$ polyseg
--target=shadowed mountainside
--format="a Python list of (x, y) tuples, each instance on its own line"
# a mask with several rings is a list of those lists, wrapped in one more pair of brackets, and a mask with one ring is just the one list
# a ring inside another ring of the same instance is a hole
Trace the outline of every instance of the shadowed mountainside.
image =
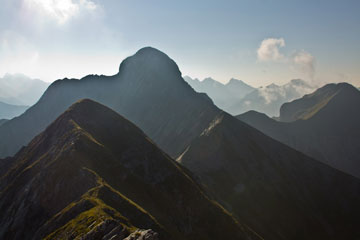
[(0, 119), (0, 126), (9, 120), (7, 119)]
[(258, 129), (269, 136), (331, 166), (360, 178), (360, 163), (359, 159), (360, 153), (360, 92), (355, 88), (349, 84), (345, 83), (328, 84), (311, 94), (305, 96), (292, 102), (284, 104), (281, 108), (280, 120), (286, 122), (278, 122), (261, 114), (253, 112), (246, 113), (238, 116), (239, 119)]
[(12, 164), (1, 178), (0, 185), (0, 239), (123, 239), (137, 228), (154, 230), (159, 235), (159, 239), (261, 239), (247, 228), (241, 225), (217, 204), (210, 200), (182, 167), (155, 146), (143, 132), (130, 122), (108, 108), (90, 100), (83, 100), (74, 104), (43, 132), (35, 138), (12, 159)]
[(220, 110), (216, 108), (205, 94), (196, 93), (182, 78), (176, 63), (163, 53), (155, 49), (148, 47), (140, 50), (134, 55), (124, 60), (120, 66), (119, 73), (113, 76), (87, 76), (80, 80), (74, 79), (66, 79), (57, 81), (52, 84), (37, 103), (21, 116), (10, 121), (0, 127), (0, 140), (6, 137), (7, 141), (0, 141), (0, 158), (15, 154), (22, 146), (27, 144), (31, 139), (43, 130), (75, 101), (84, 98), (89, 98), (110, 107), (137, 125), (148, 135), (164, 150), (173, 156), (179, 155), (191, 141), (202, 132)]
[(357, 239), (359, 235), (357, 228), (357, 220), (360, 215), (360, 207), (358, 203), (360, 199), (360, 181), (357, 179), (312, 159), (266, 136), (244, 123), (223, 112), (208, 127), (190, 146), (179, 158), (178, 161), (199, 176), (199, 180), (211, 191), (223, 205), (239, 219), (243, 220), (252, 228), (266, 239), (343, 239)]

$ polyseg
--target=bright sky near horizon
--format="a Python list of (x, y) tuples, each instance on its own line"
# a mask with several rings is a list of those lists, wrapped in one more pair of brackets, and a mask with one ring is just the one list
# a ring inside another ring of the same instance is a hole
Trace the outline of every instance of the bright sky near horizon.
[(233, 77), (244, 81), (254, 86), (266, 85), (272, 83), (281, 84), (295, 78), (300, 78), (318, 83), (346, 81), (360, 87), (360, 1), (354, 0), (226, 0), (222, 1), (202, 0), (193, 1), (143, 0), (0, 0), (0, 77), (6, 73), (20, 73), (50, 82), (60, 78), (69, 77), (79, 78), (89, 74), (100, 74), (111, 75), (117, 73), (120, 62), (125, 58), (145, 46), (152, 46), (166, 53), (177, 62), (183, 74), (201, 79), (211, 77), (222, 82), (226, 82)]

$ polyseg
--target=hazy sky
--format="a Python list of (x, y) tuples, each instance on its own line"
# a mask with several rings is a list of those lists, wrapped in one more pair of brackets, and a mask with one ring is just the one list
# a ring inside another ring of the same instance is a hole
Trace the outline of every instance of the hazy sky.
[(117, 73), (120, 62), (127, 56), (131, 55), (143, 46), (153, 46), (165, 52), (177, 62), (183, 74), (202, 79), (209, 76), (226, 83), (232, 76), (255, 86), (265, 85), (274, 82), (278, 84), (284, 83), (294, 78), (302, 78), (316, 82), (347, 81), (360, 87), (360, 1), (332, 0), (238, 0), (231, 1), (191, 0), (173, 1), (161, 0), (0, 0), (0, 76), (6, 73), (23, 73), (32, 77), (50, 81), (65, 77), (81, 77), (91, 73), (111, 75)]

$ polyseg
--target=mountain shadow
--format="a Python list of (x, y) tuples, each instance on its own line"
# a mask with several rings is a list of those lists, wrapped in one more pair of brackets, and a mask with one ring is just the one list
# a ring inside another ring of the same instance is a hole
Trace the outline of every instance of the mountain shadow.
[[(1, 175), (0, 188), (0, 239), (123, 239), (135, 231), (132, 240), (142, 232), (159, 238), (138, 238), (143, 239), (221, 239), (227, 238), (242, 239), (261, 239), (247, 227), (241, 224), (215, 202), (209, 199), (202, 189), (192, 178), (187, 171), (154, 145), (144, 133), (133, 124), (110, 109), (90, 100), (83, 100), (74, 104), (51, 124), (46, 130), (36, 137), (12, 159), (7, 171)], [(145, 232), (137, 229), (150, 229)]]
[(360, 236), (357, 230), (357, 220), (360, 215), (360, 207), (358, 203), (360, 199), (360, 181), (353, 177), (310, 158), (268, 137), (244, 123), (223, 112), (207, 128), (188, 148), (177, 160), (199, 176), (199, 180), (227, 209), (266, 239), (335, 239), (356, 239)]

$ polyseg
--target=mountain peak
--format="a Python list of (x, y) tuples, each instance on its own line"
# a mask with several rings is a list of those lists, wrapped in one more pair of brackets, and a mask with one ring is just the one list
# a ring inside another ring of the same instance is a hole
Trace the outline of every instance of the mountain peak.
[(357, 101), (360, 97), (359, 91), (355, 87), (350, 84), (346, 83), (330, 83), (318, 89), (314, 92), (306, 95), (301, 98), (294, 100), (294, 101), (283, 104), (280, 109), (280, 120), (286, 122), (290, 122), (301, 119), (305, 120), (313, 117), (332, 102), (343, 105), (338, 110), (342, 108), (346, 108), (353, 103), (351, 102)]
[(156, 54), (168, 56), (165, 53), (156, 48), (149, 46), (145, 46), (147, 47), (144, 47), (138, 50), (135, 54)]
[(125, 70), (130, 71), (135, 70), (132, 68), (143, 69), (149, 71), (166, 72), (164, 73), (171, 72), (181, 77), (181, 73), (177, 65), (174, 60), (173, 60), (167, 55), (163, 52), (155, 48), (151, 47), (144, 47), (139, 50), (133, 55), (125, 59), (120, 65), (119, 74), (122, 74)]
[(277, 88), (280, 86), (274, 83), (271, 84), (266, 86), (266, 88)]
[(208, 78), (204, 78), (203, 81), (204, 82), (217, 82), (217, 81), (210, 77), (206, 77)]
[(232, 84), (245, 84), (242, 80), (234, 79), (236, 78), (231, 78), (227, 84), (227, 85)]
[(71, 122), (72, 126), (74, 121), (77, 129), (85, 130), (85, 131), (90, 133), (94, 132), (106, 142), (111, 142), (111, 138), (113, 134), (109, 129), (110, 125), (114, 131), (115, 129), (117, 134), (124, 133), (124, 137), (129, 133), (136, 134), (145, 138), (145, 134), (138, 128), (132, 123), (120, 115), (115, 112), (111, 109), (99, 103), (89, 99), (81, 99), (70, 106), (55, 122), (54, 126), (58, 127), (62, 129), (67, 127), (62, 127), (64, 120), (66, 123)]
[[(71, 237), (79, 239), (104, 239), (119, 225), (126, 230), (125, 236), (137, 229), (152, 229), (160, 235), (159, 239), (199, 239), (204, 236), (208, 239), (214, 240), (233, 237), (237, 239), (261, 239), (252, 232), (246, 229), (227, 212), (211, 200), (185, 169), (172, 160), (163, 152), (136, 126), (106, 106), (85, 98), (75, 103), (42, 133), (32, 140), (28, 146), (23, 148), (12, 161), (16, 163), (13, 168), (8, 170), (0, 185), (1, 194), (0, 199), (0, 225), (4, 226), (0, 232), (0, 239), (21, 239), (16, 236), (30, 236), (36, 239), (67, 239)], [(10, 182), (14, 187), (4, 189)], [(35, 222), (31, 216), (37, 216)], [(207, 219), (205, 225), (203, 219)], [(107, 227), (111, 223), (112, 227)]]
[(76, 102), (70, 106), (67, 112), (83, 112), (87, 110), (94, 110), (98, 108), (107, 108), (102, 105), (90, 99), (88, 99), (84, 98), (86, 99), (81, 99)]

